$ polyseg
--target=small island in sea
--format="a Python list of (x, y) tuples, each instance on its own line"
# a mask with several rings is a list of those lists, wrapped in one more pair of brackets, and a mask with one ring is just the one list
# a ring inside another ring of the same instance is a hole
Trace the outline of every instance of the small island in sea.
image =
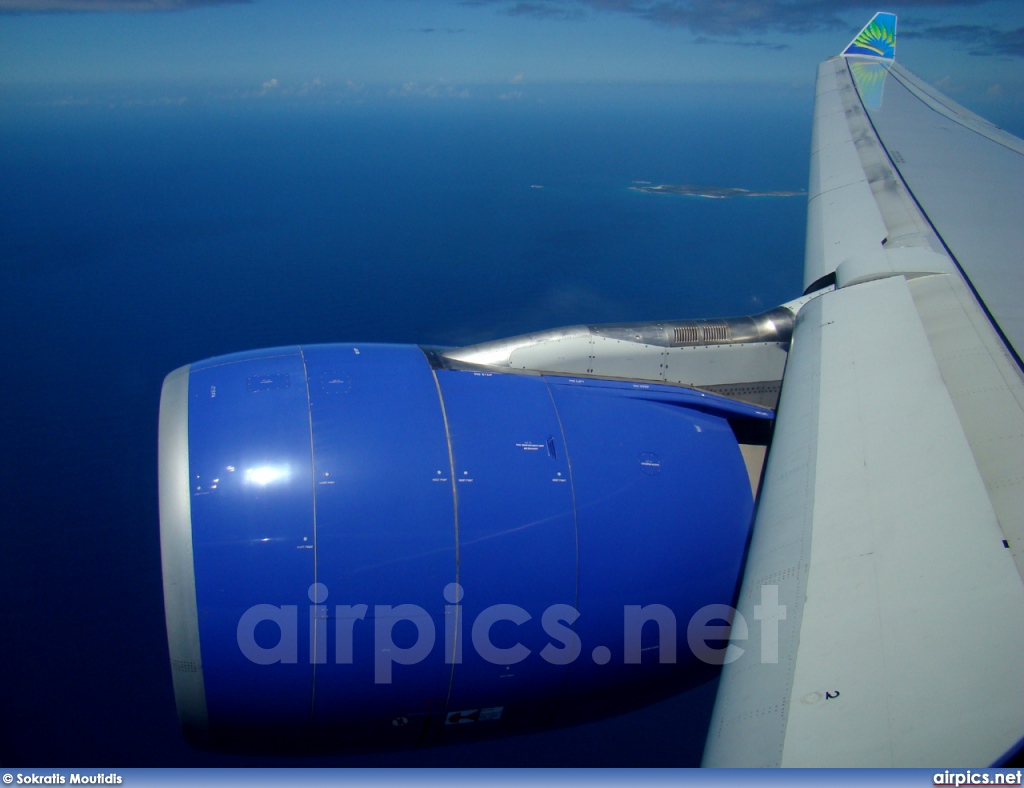
[(722, 199), (738, 197), (785, 197), (806, 195), (805, 191), (751, 191), (743, 188), (669, 184), (653, 185), (646, 181), (636, 181), (628, 188), (641, 192), (659, 194), (672, 194), (701, 197), (715, 199)]

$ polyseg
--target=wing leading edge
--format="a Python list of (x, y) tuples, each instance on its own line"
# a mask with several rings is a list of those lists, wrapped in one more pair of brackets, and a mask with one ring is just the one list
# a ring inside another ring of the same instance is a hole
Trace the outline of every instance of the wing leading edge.
[[(1024, 733), (1024, 380), (1021, 370), (1024, 224), (1014, 215), (1024, 201), (1024, 144), (959, 107), (892, 62), (851, 56), (849, 50), (819, 67), (812, 148), (805, 278), (808, 291), (820, 293), (798, 313), (737, 609), (751, 625), (744, 655), (725, 667), (705, 750), (705, 766), (988, 766), (1019, 746)], [(765, 589), (775, 588), (780, 606), (773, 614), (763, 604)]]

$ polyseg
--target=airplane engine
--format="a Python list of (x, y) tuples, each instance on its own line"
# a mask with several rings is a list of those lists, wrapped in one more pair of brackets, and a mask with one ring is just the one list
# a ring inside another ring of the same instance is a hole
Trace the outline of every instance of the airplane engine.
[(734, 601), (750, 525), (753, 493), (736, 434), (768, 423), (772, 412), (680, 386), (451, 368), (437, 352), (415, 346), (332, 344), (278, 348), (218, 357), (177, 369), (164, 380), (160, 417), (160, 522), (167, 627), (176, 700), (183, 731), (193, 745), (230, 750), (320, 750), (410, 747), (533, 730), (607, 715), (664, 697), (712, 676), (724, 652), (723, 609)]

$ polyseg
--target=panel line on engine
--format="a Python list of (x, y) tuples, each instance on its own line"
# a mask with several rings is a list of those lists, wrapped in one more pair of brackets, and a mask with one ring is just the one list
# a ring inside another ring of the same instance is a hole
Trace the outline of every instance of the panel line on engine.
[[(431, 365), (431, 372), (438, 395), (442, 417), (444, 424), (449, 461), (453, 501), (453, 515), (455, 542), (455, 583), (458, 584), (460, 579), (459, 522), (459, 509), (454, 456), (449, 423), (442, 390), (438, 379), (436, 370)], [(453, 623), (455, 642), (453, 646), (452, 654), (457, 654), (459, 647), (458, 639), (460, 628), (460, 623), (458, 618), (461, 614), (461, 605), (454, 605), (456, 619)], [(449, 705), (454, 682), (455, 660), (452, 660), (448, 691), (445, 703), (446, 712)]]
[[(577, 510), (576, 494), (571, 455), (561, 417), (551, 389), (551, 384), (545, 381), (545, 389), (549, 396), (561, 436), (569, 478), (569, 486), (572, 502), (575, 545), (575, 564), (576, 568), (574, 582), (574, 609), (578, 610), (580, 602), (580, 591), (579, 582), (580, 572), (579, 549), (579, 520)], [(565, 670), (562, 679), (562, 691), (564, 695), (568, 679), (569, 670)], [(579, 637), (576, 631), (576, 621), (572, 622), (571, 629), (578, 641)], [(556, 700), (551, 709), (556, 709), (558, 705)]]
[[(310, 481), (312, 489), (313, 567), (313, 583), (315, 587), (318, 582), (317, 537), (317, 516), (316, 461), (314, 449), (313, 428), (309, 382), (309, 376), (304, 349), (299, 345), (299, 354), (303, 367), (303, 375), (306, 393), (307, 414), (309, 427), (310, 457), (311, 468)], [(312, 725), (314, 716), (316, 689), (317, 661), (315, 655), (319, 654), (317, 640), (319, 627), (311, 626), (311, 655), (312, 681), (310, 703), (310, 724)]]

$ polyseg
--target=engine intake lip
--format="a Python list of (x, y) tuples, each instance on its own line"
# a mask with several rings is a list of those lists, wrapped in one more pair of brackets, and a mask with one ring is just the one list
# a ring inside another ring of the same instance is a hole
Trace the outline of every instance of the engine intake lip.
[(189, 479), (188, 403), (190, 365), (185, 365), (167, 375), (163, 384), (160, 401), (158, 462), (160, 534), (165, 613), (174, 693), (182, 731), (191, 743), (202, 744), (208, 737), (208, 716), (200, 644), (193, 553), (190, 486)]

